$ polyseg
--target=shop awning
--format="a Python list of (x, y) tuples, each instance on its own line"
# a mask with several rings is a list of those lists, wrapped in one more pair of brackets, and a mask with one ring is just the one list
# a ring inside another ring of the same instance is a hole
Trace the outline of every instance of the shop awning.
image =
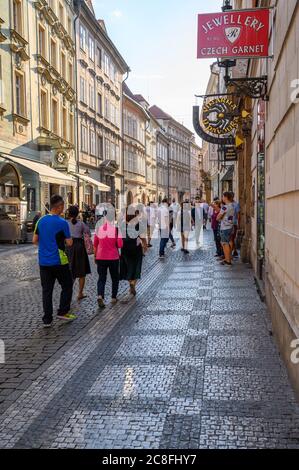
[(75, 176), (91, 185), (95, 186), (99, 191), (104, 192), (110, 192), (111, 190), (112, 189), (108, 186), (94, 179), (89, 176), (75, 173), (74, 176)]
[(19, 157), (5, 155), (4, 157), (5, 159), (13, 162), (25, 167), (34, 172), (38, 174), (41, 182), (56, 184), (68, 186), (76, 186), (76, 180), (71, 176), (64, 173), (58, 171), (52, 168), (45, 164), (31, 160)]

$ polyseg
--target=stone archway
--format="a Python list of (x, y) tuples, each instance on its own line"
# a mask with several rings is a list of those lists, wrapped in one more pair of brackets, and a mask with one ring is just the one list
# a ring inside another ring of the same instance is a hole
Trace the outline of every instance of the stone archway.
[(9, 163), (5, 163), (4, 165), (0, 167), (0, 197), (11, 198), (20, 198), (20, 179), (17, 171), (13, 165)]

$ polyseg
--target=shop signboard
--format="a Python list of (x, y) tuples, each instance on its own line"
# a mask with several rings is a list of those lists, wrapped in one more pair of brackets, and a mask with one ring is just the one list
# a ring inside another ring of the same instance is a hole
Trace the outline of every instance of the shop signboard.
[(233, 10), (222, 13), (218, 13), (202, 14), (198, 15), (198, 31), (197, 56), (199, 59), (228, 58), (248, 58), (269, 57), (269, 51), (270, 9), (264, 8), (258, 8), (249, 10)]

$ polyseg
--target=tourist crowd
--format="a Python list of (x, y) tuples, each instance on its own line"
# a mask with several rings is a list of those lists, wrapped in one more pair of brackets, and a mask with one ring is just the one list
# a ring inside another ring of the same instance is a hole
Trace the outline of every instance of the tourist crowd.
[(203, 230), (207, 230), (209, 226), (213, 229), (216, 255), (222, 266), (231, 267), (233, 258), (238, 256), (236, 245), (236, 238), (240, 220), (240, 208), (232, 192), (225, 192), (221, 200), (217, 197), (210, 205), (198, 197), (192, 201), (186, 200), (179, 205), (175, 200), (162, 199), (161, 204), (149, 203), (145, 208), (142, 204), (132, 205), (124, 209), (116, 216), (114, 205), (110, 202), (101, 204), (95, 208), (93, 213), (95, 232), (93, 236), (84, 216), (75, 205), (65, 210), (63, 197), (56, 195), (52, 196), (47, 214), (36, 219), (33, 243), (38, 245), (44, 316), (43, 321), (45, 327), (51, 326), (53, 321), (53, 291), (56, 279), (61, 287), (60, 303), (57, 315), (58, 319), (68, 321), (76, 320), (76, 315), (71, 313), (71, 305), (74, 283), (77, 278), (79, 285), (77, 301), (81, 301), (86, 298), (84, 290), (86, 277), (91, 271), (89, 256), (93, 255), (98, 274), (97, 293), (97, 302), (101, 309), (105, 308), (105, 290), (108, 270), (112, 281), (111, 303), (116, 304), (118, 300), (119, 281), (124, 280), (128, 282), (129, 293), (124, 302), (136, 296), (136, 284), (141, 277), (143, 259), (147, 251), (153, 247), (152, 242), (153, 238), (159, 238), (159, 259), (164, 260), (166, 253), (166, 248), (169, 242), (172, 249), (176, 249), (179, 234), (182, 254), (190, 255), (189, 244), (192, 235), (197, 249), (201, 247)]

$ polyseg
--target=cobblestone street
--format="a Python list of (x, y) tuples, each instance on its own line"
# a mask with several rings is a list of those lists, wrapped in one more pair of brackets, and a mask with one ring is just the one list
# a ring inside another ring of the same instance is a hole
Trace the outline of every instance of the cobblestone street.
[[(211, 232), (206, 232), (203, 247), (187, 256), (169, 249), (165, 260), (157, 260), (157, 245), (146, 255), (142, 280), (138, 286), (137, 299), (128, 303), (122, 302), (99, 313), (96, 304), (96, 273), (88, 278), (88, 298), (79, 305), (74, 302), (73, 309), (80, 317), (68, 326), (55, 321), (53, 329), (43, 330), (41, 322), (41, 293), (35, 248), (28, 246), (1, 250), (0, 281), (0, 338), (6, 342), (6, 363), (0, 366), (0, 398), (1, 402), (0, 447), (13, 448), (132, 448), (136, 449), (261, 448), (299, 448), (299, 410), (271, 332), (271, 325), (266, 308), (258, 296), (252, 271), (249, 266), (236, 262), (232, 269), (219, 266), (215, 259)], [(127, 288), (126, 283), (121, 283), (121, 300)]]

